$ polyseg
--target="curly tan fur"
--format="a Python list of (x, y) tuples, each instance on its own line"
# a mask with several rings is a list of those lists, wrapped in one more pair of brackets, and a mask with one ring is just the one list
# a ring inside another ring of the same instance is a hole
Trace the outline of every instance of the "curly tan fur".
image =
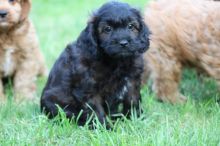
[(145, 72), (144, 81), (150, 76), (153, 81), (153, 89), (160, 100), (175, 103), (181, 103), (186, 101), (186, 97), (178, 91), (178, 86), (180, 81), (182, 70), (187, 64), (201, 71), (216, 79), (220, 85), (220, 10), (220, 3), (212, 1), (190, 0), (160, 0), (156, 2), (152, 2), (145, 12), (145, 21), (149, 27), (152, 33), (151, 38), (151, 45), (149, 50), (145, 55)]
[(17, 1), (0, 0), (0, 13), (8, 13), (4, 16), (0, 16), (0, 80), (0, 103), (5, 100), (3, 83), (2, 79), (5, 78), (12, 77), (16, 97), (25, 97), (31, 99), (34, 97), (34, 93), (36, 89), (35, 82), (37, 75), (46, 75), (46, 70), (43, 57), (39, 49), (38, 40), (33, 26), (31, 22), (28, 18), (28, 15), (30, 10), (31, 4), (30, 0), (15, 0)]

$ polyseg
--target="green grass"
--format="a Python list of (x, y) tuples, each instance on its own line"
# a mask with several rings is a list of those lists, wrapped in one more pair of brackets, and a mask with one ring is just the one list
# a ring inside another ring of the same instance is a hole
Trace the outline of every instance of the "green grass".
[[(186, 70), (183, 75), (183, 80), (180, 87), (182, 92), (190, 98), (186, 105), (178, 105), (174, 106), (166, 103), (160, 103), (154, 100), (153, 95), (146, 87), (142, 89), (144, 114), (139, 118), (132, 117), (132, 120), (119, 120), (112, 130), (107, 130), (98, 124), (96, 130), (89, 130), (87, 126), (83, 127), (79, 127), (74, 124), (71, 124), (65, 119), (59, 122), (48, 120), (44, 115), (40, 113), (39, 103), (26, 103), (20, 104), (8, 103), (7, 105), (0, 107), (0, 146), (15, 145), (19, 145), (23, 146), (30, 145), (49, 145), (47, 146), (56, 145), (72, 145), (86, 146), (90, 145), (95, 146), (115, 145), (120, 146), (194, 146), (220, 146), (220, 108), (216, 101), (219, 97), (215, 82), (211, 79), (197, 76), (194, 70)], [(66, 45), (70, 42), (76, 39), (80, 32), (84, 28), (89, 17), (93, 10), (99, 7), (106, 0), (34, 0), (31, 17), (37, 29), (41, 44), (41, 48), (46, 58), (49, 69), (55, 60)], [(146, 0), (127, 0), (129, 3), (142, 9), (144, 7)], [(39, 91), (38, 92), (39, 96), (46, 79), (40, 79), (38, 82)]]

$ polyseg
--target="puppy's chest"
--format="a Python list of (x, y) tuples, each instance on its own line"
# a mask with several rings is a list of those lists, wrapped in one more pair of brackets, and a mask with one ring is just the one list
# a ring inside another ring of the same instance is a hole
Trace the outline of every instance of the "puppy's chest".
[[(120, 67), (112, 67), (114, 68), (107, 66), (109, 65), (98, 65), (98, 67), (96, 66), (93, 71), (93, 77), (100, 92), (104, 93), (113, 94), (116, 92), (127, 91), (127, 87), (129, 82), (130, 82), (130, 77), (127, 76), (131, 76), (131, 75), (128, 70), (125, 69)], [(120, 90), (122, 91), (119, 91)]]
[(16, 47), (12, 45), (3, 45), (2, 47), (1, 45), (0, 52), (0, 70), (1, 76), (5, 77), (13, 75), (13, 74), (15, 71), (17, 64), (18, 60), (16, 58)]
[(99, 93), (100, 93), (102, 97), (104, 97), (108, 99), (121, 100), (123, 100), (126, 95), (128, 95), (129, 89), (131, 85), (130, 79), (125, 75), (119, 75), (112, 73), (111, 73), (107, 75), (103, 79), (99, 81)]

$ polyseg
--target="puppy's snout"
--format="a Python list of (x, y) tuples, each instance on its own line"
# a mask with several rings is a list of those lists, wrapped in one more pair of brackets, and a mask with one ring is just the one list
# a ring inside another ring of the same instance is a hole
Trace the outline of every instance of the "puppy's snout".
[(123, 47), (127, 47), (129, 43), (128, 40), (122, 40), (118, 43)]
[(7, 16), (8, 12), (5, 10), (0, 10), (0, 16), (1, 18), (5, 18)]

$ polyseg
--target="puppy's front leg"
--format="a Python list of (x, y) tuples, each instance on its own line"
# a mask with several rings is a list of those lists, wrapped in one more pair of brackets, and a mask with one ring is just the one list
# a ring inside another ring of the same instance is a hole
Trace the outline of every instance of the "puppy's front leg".
[(102, 104), (102, 99), (100, 96), (96, 96), (94, 97), (88, 101), (88, 105), (92, 107), (88, 107), (93, 109), (90, 110), (93, 110), (95, 113), (97, 117), (101, 124), (107, 123), (106, 122), (106, 114), (104, 110), (104, 108)]
[(140, 107), (141, 98), (140, 91), (140, 85), (141, 83), (136, 80), (134, 81), (128, 81), (127, 85), (128, 89), (128, 94), (125, 98), (123, 102), (123, 114), (128, 116), (129, 117), (130, 117), (132, 108), (135, 110), (136, 110), (138, 117), (139, 115), (141, 110)]
[(36, 90), (36, 86), (35, 83), (39, 68), (38, 64), (37, 63), (34, 59), (30, 57), (31, 58), (27, 58), (24, 60), (23, 61), (18, 68), (14, 77), (14, 87), (16, 100), (18, 100), (18, 97), (20, 101), (21, 97), (24, 98), (24, 97), (29, 99), (33, 99), (34, 98), (34, 94)]

